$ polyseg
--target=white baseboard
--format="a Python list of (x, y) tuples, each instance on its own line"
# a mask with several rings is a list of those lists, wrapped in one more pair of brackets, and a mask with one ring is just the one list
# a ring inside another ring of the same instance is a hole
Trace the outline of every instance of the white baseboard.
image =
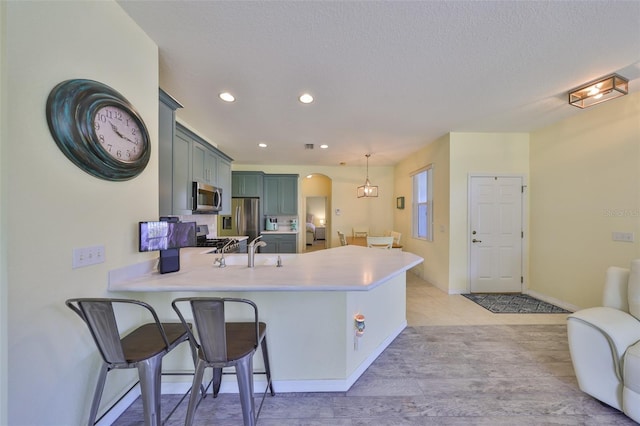
[(567, 310), (573, 312), (580, 310), (577, 306), (570, 304), (538, 292), (527, 289), (524, 293), (542, 301), (549, 303)]
[[(274, 381), (273, 386), (276, 393), (311, 392), (346, 392), (389, 345), (407, 326), (406, 320), (370, 354), (350, 376), (343, 380), (298, 380)], [(112, 407), (96, 425), (101, 426), (111, 426), (117, 419), (140, 395), (140, 386), (136, 385), (119, 401)], [(161, 394), (185, 394), (191, 386), (191, 382), (166, 382), (161, 385)], [(223, 380), (220, 389), (220, 393), (238, 393), (238, 386), (236, 380)], [(267, 384), (264, 375), (259, 375), (254, 381), (254, 389), (256, 394), (265, 392)]]

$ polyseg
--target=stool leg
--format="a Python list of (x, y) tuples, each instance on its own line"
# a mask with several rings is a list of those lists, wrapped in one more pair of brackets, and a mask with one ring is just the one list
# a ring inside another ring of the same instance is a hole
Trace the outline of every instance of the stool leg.
[(213, 374), (212, 378), (213, 382), (213, 388), (212, 386), (213, 395), (214, 399), (218, 394), (221, 386), (222, 374), (222, 368), (213, 368)]
[(254, 426), (256, 421), (255, 416), (255, 408), (253, 382), (253, 367), (252, 358), (253, 354), (252, 354), (239, 360), (236, 366), (236, 373), (243, 416), (244, 426)]
[(163, 354), (160, 354), (146, 360), (137, 363), (141, 389), (141, 395), (143, 403), (143, 408), (145, 421), (145, 425), (150, 426), (161, 426), (162, 421), (161, 416), (160, 402), (161, 394), (161, 380), (162, 358)]
[(191, 391), (185, 422), (185, 426), (191, 426), (193, 422), (198, 400), (198, 389), (200, 388), (203, 378), (204, 371), (206, 366), (205, 362), (199, 359), (196, 365)]
[(263, 361), (265, 369), (267, 381), (271, 395), (271, 396), (275, 396), (275, 391), (274, 393), (273, 385), (271, 380), (271, 376), (267, 345), (266, 335), (261, 342), (261, 346), (263, 357)]
[(107, 364), (103, 363), (103, 364), (99, 373), (98, 382), (97, 382), (91, 407), (88, 422), (88, 426), (94, 426), (96, 417), (104, 387), (106, 376), (109, 370)]

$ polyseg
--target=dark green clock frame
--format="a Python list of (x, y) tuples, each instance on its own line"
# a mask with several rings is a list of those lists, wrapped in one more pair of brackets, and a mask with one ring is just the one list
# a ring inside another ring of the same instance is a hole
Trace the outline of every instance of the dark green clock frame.
[[(104, 84), (96, 81), (84, 79), (72, 79), (61, 82), (53, 88), (49, 95), (46, 106), (47, 121), (51, 133), (56, 143), (65, 156), (80, 168), (92, 176), (111, 181), (124, 181), (132, 179), (142, 172), (148, 163), (151, 153), (150, 139), (146, 126), (134, 107), (119, 92)], [(104, 106), (114, 106), (126, 110), (137, 123), (141, 132), (141, 156), (135, 160), (119, 159), (108, 153), (98, 140), (93, 123), (97, 111)]]

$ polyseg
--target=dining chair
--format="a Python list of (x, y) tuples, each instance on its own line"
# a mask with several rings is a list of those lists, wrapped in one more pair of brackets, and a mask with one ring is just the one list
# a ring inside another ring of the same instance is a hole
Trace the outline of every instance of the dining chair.
[(393, 236), (384, 237), (386, 236), (376, 236), (378, 237), (371, 236), (367, 236), (367, 247), (372, 248), (391, 249), (393, 245)]
[[(214, 399), (219, 393), (223, 373), (222, 369), (226, 367), (234, 367), (238, 385), (244, 425), (255, 426), (267, 392), (275, 395), (271, 379), (266, 336), (266, 324), (258, 320), (258, 309), (255, 303), (247, 299), (207, 297), (176, 298), (172, 303), (173, 308), (179, 317), (189, 335), (190, 340), (195, 346), (197, 353), (196, 368), (185, 422), (185, 426), (193, 425), (195, 411), (198, 404), (198, 393), (192, 391), (201, 387), (205, 368), (209, 367), (213, 368), (213, 393)], [(267, 383), (260, 405), (256, 414), (254, 397), (253, 368), (253, 357), (259, 345), (261, 347)], [(244, 304), (249, 306), (254, 321), (246, 322), (226, 322), (225, 309), (228, 304), (238, 308)], [(195, 327), (199, 340), (195, 338), (185, 319), (179, 305), (189, 304)]]
[[(182, 323), (161, 323), (154, 309), (146, 303), (137, 300), (105, 298), (75, 298), (66, 300), (65, 304), (79, 316), (87, 325), (103, 360), (90, 410), (88, 425), (94, 426), (107, 375), (113, 369), (137, 368), (140, 385), (144, 416), (144, 425), (149, 426), (160, 426), (162, 422), (160, 405), (162, 358), (179, 344), (188, 340), (189, 336), (188, 328)], [(153, 321), (142, 325), (124, 336), (120, 335), (113, 305), (130, 306), (151, 316)]]
[(399, 246), (400, 244), (401, 235), (403, 235), (399, 232), (393, 231), (391, 231), (390, 236), (394, 237), (393, 238), (393, 244)]
[(354, 238), (363, 237), (367, 237), (369, 233), (369, 231), (368, 227), (353, 227), (352, 230), (352, 234)]
[(337, 232), (338, 234), (341, 246), (346, 246), (347, 244), (346, 238), (345, 234), (338, 230)]

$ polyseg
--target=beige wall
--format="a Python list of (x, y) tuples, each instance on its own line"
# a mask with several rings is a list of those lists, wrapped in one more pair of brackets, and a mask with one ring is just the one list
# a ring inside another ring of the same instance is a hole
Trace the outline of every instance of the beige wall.
[[(369, 166), (369, 178), (373, 185), (379, 185), (379, 198), (358, 199), (356, 195), (356, 188), (364, 183), (366, 176), (366, 167), (300, 165), (296, 166), (274, 165), (255, 165), (233, 164), (232, 169), (236, 171), (263, 171), (267, 173), (277, 173), (298, 174), (300, 177), (298, 189), (299, 194), (303, 194), (301, 180), (309, 174), (321, 174), (331, 179), (331, 194), (328, 201), (328, 205), (331, 209), (329, 219), (331, 224), (332, 236), (338, 229), (350, 235), (352, 227), (362, 225), (368, 226), (372, 234), (379, 235), (393, 226), (393, 212), (395, 208), (394, 187), (394, 167), (375, 167)], [(304, 197), (299, 197), (299, 204), (298, 209), (301, 221), (305, 219), (302, 215), (305, 210)], [(302, 248), (304, 232), (300, 232), (298, 246)], [(334, 247), (339, 245), (339, 239), (331, 238), (330, 243)], [(340, 209), (340, 215), (336, 214), (336, 209)]]
[[(628, 267), (630, 260), (640, 256), (640, 92), (583, 111), (571, 118), (531, 134), (530, 228), (530, 289), (583, 308), (598, 305), (601, 301), (601, 296), (606, 268), (611, 265)], [(632, 232), (636, 235), (633, 243), (612, 241), (612, 232)]]
[(471, 174), (510, 174), (523, 175), (526, 182), (529, 171), (529, 135), (522, 133), (460, 133), (456, 132), (450, 134), (450, 236), (449, 293), (465, 293), (469, 291), (468, 280), (468, 274), (469, 262), (468, 258), (469, 244), (468, 215), (468, 179)]
[[(158, 49), (114, 1), (101, 2), (2, 2), (3, 17), (2, 38), (10, 42), (2, 55), (2, 168), (0, 172), (2, 216), (1, 229), (2, 242), (3, 292), (8, 296), (1, 323), (7, 326), (8, 363), (3, 363), (0, 377), (8, 383), (8, 411), (1, 424), (22, 425), (77, 425), (85, 422), (94, 387), (99, 358), (91, 338), (79, 318), (64, 305), (66, 298), (87, 296), (98, 297), (107, 295), (107, 271), (157, 256), (138, 253), (136, 243), (136, 222), (158, 216), (158, 163), (157, 159), (158, 97)], [(45, 105), (50, 90), (61, 81), (74, 78), (87, 78), (106, 83), (120, 92), (136, 106), (148, 127), (152, 142), (152, 157), (145, 171), (133, 180), (115, 183), (97, 179), (82, 171), (67, 159), (54, 142), (47, 127)], [(106, 263), (78, 269), (71, 269), (73, 248), (104, 244)], [(110, 375), (104, 398), (107, 404), (136, 377), (135, 372), (119, 371)], [(138, 318), (128, 318), (132, 324)]]
[[(401, 241), (404, 250), (414, 253), (424, 258), (425, 262), (415, 267), (412, 271), (444, 291), (448, 291), (449, 275), (449, 182), (450, 152), (449, 135), (446, 135), (406, 158), (396, 165), (395, 172), (395, 197), (405, 196), (405, 209), (394, 209), (394, 230), (402, 234)], [(424, 167), (433, 164), (433, 181), (434, 237), (433, 241), (428, 241), (412, 238), (412, 206), (413, 198), (411, 173)]]
[[(430, 283), (449, 293), (468, 293), (468, 179), (471, 174), (483, 174), (490, 173), (528, 175), (529, 134), (513, 133), (463, 133), (455, 132), (442, 137), (400, 162), (395, 168), (395, 186), (397, 196), (405, 196), (405, 210), (395, 210), (394, 218), (395, 230), (403, 233), (402, 242), (405, 250), (410, 251), (423, 257), (426, 261), (420, 266), (416, 267), (415, 271)], [(411, 238), (412, 226), (412, 187), (411, 172), (433, 163), (434, 221), (434, 241), (430, 242)]]
[(7, 164), (5, 150), (8, 141), (7, 134), (6, 118), (7, 110), (6, 90), (3, 90), (7, 82), (5, 69), (6, 63), (5, 59), (6, 51), (6, 36), (5, 32), (6, 24), (5, 14), (6, 2), (0, 2), (0, 425), (8, 425), (8, 388), (7, 384), (8, 364), (8, 293), (7, 250), (7, 240), (5, 232), (7, 228), (7, 204), (5, 198), (7, 179), (2, 170), (7, 170)]

